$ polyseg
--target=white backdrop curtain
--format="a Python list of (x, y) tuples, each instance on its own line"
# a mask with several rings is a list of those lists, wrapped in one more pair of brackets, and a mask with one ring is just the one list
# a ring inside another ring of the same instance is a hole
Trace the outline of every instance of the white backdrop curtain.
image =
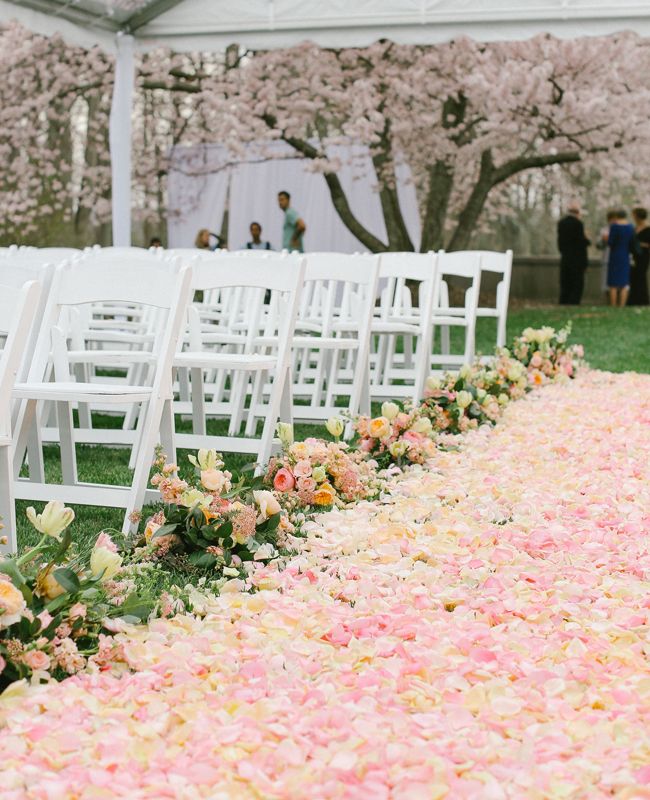
[[(220, 146), (176, 147), (172, 154), (169, 182), (169, 246), (174, 247), (192, 246), (197, 230), (203, 226), (219, 232), (228, 188), (230, 183), (228, 242), (230, 249), (239, 249), (249, 240), (249, 224), (255, 220), (263, 226), (263, 238), (270, 241), (274, 249), (281, 249), (283, 216), (277, 204), (277, 192), (284, 189), (291, 194), (292, 203), (306, 223), (305, 250), (353, 252), (366, 249), (347, 229), (334, 208), (324, 177), (310, 170), (310, 162), (297, 156), (289, 146), (279, 142), (249, 145), (244, 156), (235, 163), (229, 163), (226, 151)], [(329, 154), (339, 162), (338, 174), (352, 210), (362, 224), (382, 241), (386, 241), (386, 232), (376, 185), (376, 176), (367, 149), (359, 144), (333, 147)], [(415, 247), (419, 245), (420, 223), (416, 194), (406, 165), (398, 168), (398, 191), (405, 221)]]
[(173, 149), (168, 180), (168, 247), (190, 247), (194, 246), (196, 236), (201, 227), (220, 234), (232, 170), (229, 165), (225, 148), (210, 146), (193, 146)]

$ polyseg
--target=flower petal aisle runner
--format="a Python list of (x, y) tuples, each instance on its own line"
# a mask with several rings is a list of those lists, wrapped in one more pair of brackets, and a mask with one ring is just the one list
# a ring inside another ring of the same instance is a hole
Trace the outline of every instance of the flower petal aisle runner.
[(281, 573), (273, 563), (263, 569), (256, 594), (222, 594), (201, 619), (183, 615), (123, 634), (124, 653), (134, 672), (81, 674), (62, 683), (24, 690), (1, 701), (0, 756), (3, 800), (78, 798), (204, 798), (345, 798), (363, 800), (650, 797), (650, 377), (587, 372), (570, 384), (550, 385), (507, 407), (499, 425), (469, 432), (460, 447), (436, 452), (430, 469), (417, 466), (398, 482), (386, 503), (365, 501), (348, 511), (331, 513), (312, 524), (305, 550)]

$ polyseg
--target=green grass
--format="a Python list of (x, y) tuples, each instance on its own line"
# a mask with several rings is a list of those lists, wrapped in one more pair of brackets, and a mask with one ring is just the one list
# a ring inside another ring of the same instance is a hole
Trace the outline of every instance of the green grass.
[[(515, 309), (511, 312), (508, 323), (508, 341), (528, 326), (537, 327), (548, 325), (561, 328), (569, 319), (574, 323), (571, 341), (585, 345), (586, 357), (592, 367), (617, 372), (627, 371), (650, 372), (650, 308), (569, 307), (565, 308), (554, 306)], [(128, 469), (128, 451), (124, 449), (77, 446), (80, 481), (120, 484), (130, 484), (130, 473)], [(121, 527), (122, 513), (119, 509), (113, 509), (77, 506), (73, 533), (80, 550), (86, 550), (91, 546), (100, 530)], [(17, 508), (19, 546), (21, 550), (36, 541), (37, 535), (26, 520), (24, 510), (31, 503), (19, 501)], [(495, 322), (491, 320), (479, 320), (477, 330), (477, 352), (488, 353), (493, 350), (495, 337)], [(51, 481), (60, 481), (58, 447), (46, 447), (46, 478)], [(226, 467), (241, 467), (251, 457), (226, 454)], [(319, 426), (297, 426), (296, 437), (301, 438), (310, 435), (318, 435)], [(225, 422), (209, 423), (209, 432), (223, 433)], [(187, 463), (186, 451), (179, 451), (178, 460), (181, 465)], [(120, 420), (105, 418), (107, 424), (118, 424)]]

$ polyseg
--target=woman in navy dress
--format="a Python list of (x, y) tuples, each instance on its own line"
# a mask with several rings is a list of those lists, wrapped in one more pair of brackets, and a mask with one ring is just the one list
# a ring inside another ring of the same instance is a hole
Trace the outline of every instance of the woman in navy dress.
[(633, 225), (627, 222), (627, 215), (625, 211), (618, 211), (615, 219), (609, 229), (608, 244), (609, 252), (607, 282), (610, 305), (622, 307), (626, 305), (630, 286), (631, 256), (634, 250), (635, 238), (635, 230)]

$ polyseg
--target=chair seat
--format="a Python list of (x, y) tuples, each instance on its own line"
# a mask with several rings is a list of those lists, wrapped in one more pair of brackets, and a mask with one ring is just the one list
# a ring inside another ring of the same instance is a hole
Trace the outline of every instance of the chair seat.
[(67, 356), (70, 363), (84, 363), (95, 364), (103, 367), (107, 365), (115, 366), (120, 365), (129, 365), (135, 363), (156, 363), (157, 359), (157, 355), (149, 351), (127, 350), (72, 350), (67, 352)]
[(152, 392), (151, 388), (144, 386), (78, 382), (44, 382), (16, 383), (13, 392), (14, 397), (20, 399), (78, 402), (92, 402), (99, 401), (103, 404), (108, 403), (142, 402), (150, 399)]
[(222, 369), (238, 369), (256, 371), (271, 369), (276, 366), (277, 360), (275, 356), (262, 354), (216, 353), (192, 351), (186, 351), (176, 355), (172, 366), (185, 368)]
[(420, 333), (420, 326), (417, 324), (411, 324), (406, 321), (391, 321), (373, 320), (371, 327), (371, 332), (376, 333), (407, 334), (416, 335)]
[(293, 341), (294, 348), (327, 349), (357, 349), (359, 345), (358, 339), (346, 338), (307, 336), (294, 336)]

